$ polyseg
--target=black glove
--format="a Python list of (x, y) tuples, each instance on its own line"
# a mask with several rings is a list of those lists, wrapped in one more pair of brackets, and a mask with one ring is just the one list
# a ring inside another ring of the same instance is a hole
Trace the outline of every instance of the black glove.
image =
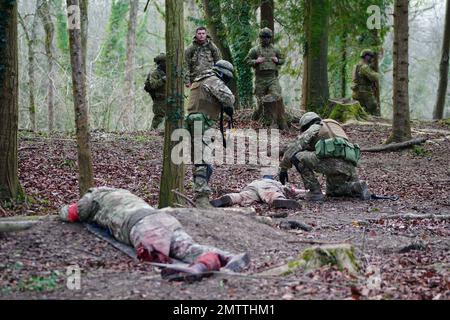
[(224, 107), (224, 111), (226, 115), (227, 114), (229, 117), (233, 117), (234, 113), (234, 108), (232, 107)]
[(279, 175), (280, 181), (283, 185), (286, 185), (286, 182), (289, 182), (288, 172), (286, 171), (281, 171)]

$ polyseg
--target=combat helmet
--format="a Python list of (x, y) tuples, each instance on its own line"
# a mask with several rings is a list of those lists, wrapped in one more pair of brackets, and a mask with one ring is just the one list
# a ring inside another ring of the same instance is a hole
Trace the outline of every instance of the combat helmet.
[(259, 38), (268, 37), (272, 38), (273, 36), (273, 31), (270, 29), (266, 27), (262, 29), (261, 30), (259, 35), (261, 37)]
[(313, 112), (309, 112), (305, 114), (304, 114), (300, 120), (299, 124), (302, 132), (306, 131), (311, 125), (322, 120), (320, 116), (317, 114)]
[(367, 55), (371, 56), (372, 57), (376, 56), (375, 55), (375, 52), (373, 50), (369, 49), (366, 49), (362, 50), (360, 57), (363, 58)]
[(234, 69), (233, 65), (229, 62), (225, 60), (219, 60), (214, 66), (212, 69), (212, 70), (217, 72), (221, 74), (226, 76), (227, 78), (232, 79), (234, 78)]
[(154, 58), (154, 62), (158, 64), (163, 63), (167, 62), (166, 61), (166, 55), (165, 53), (161, 53)]

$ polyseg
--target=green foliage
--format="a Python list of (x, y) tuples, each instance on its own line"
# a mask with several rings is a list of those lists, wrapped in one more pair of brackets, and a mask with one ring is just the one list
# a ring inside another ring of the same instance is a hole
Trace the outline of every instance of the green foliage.
[(412, 153), (417, 156), (424, 157), (428, 157), (432, 155), (432, 153), (428, 150), (421, 146), (414, 146), (412, 150)]
[(241, 105), (244, 107), (249, 107), (253, 105), (253, 75), (251, 67), (247, 64), (245, 59), (252, 47), (252, 41), (257, 37), (259, 26), (256, 25), (255, 16), (252, 9), (253, 7), (251, 2), (236, 0), (226, 1), (226, 8), (222, 8), (228, 31), (228, 35), (232, 52), (234, 65), (237, 71), (237, 80), (238, 89)]
[(112, 4), (111, 13), (109, 20), (106, 39), (102, 46), (102, 50), (100, 55), (99, 72), (105, 74), (112, 74), (116, 76), (123, 73), (125, 67), (126, 53), (126, 39), (128, 24), (128, 20), (127, 15), (129, 11), (129, 1), (123, 0), (114, 0)]
[(27, 291), (46, 292), (55, 290), (57, 286), (60, 275), (59, 271), (53, 271), (50, 275), (46, 277), (38, 276), (32, 276), (27, 279), (20, 281), (17, 286), (20, 291)]
[(56, 18), (56, 41), (57, 47), (61, 52), (65, 61), (68, 61), (69, 53), (69, 41), (67, 29), (67, 18), (65, 10), (66, 4), (65, 0), (52, 0), (52, 4), (55, 9), (56, 13), (55, 12)]

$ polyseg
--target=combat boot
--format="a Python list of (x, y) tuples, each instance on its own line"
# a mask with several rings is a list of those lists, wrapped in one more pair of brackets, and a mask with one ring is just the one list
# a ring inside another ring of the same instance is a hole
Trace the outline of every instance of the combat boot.
[(217, 208), (224, 207), (229, 207), (233, 205), (233, 204), (232, 200), (230, 196), (224, 196), (220, 198), (212, 201), (210, 203), (212, 206)]
[(351, 189), (352, 195), (356, 195), (355, 196), (360, 198), (365, 201), (367, 201), (371, 199), (371, 194), (368, 186), (366, 182), (364, 181), (359, 181), (357, 182), (353, 182), (351, 185)]
[(310, 190), (312, 191), (308, 191), (306, 195), (306, 201), (313, 202), (322, 202), (324, 201), (324, 197), (323, 193), (319, 190), (318, 191), (314, 191)]
[(250, 258), (248, 254), (247, 253), (243, 253), (231, 257), (231, 258), (225, 266), (224, 268), (227, 270), (234, 272), (240, 272), (244, 270), (249, 264), (250, 262)]
[(296, 209), (300, 207), (299, 203), (297, 201), (289, 199), (276, 199), (278, 200), (274, 200), (272, 206), (277, 209)]
[(197, 208), (200, 209), (210, 209), (214, 208), (213, 205), (211, 205), (209, 198), (209, 196), (205, 194), (201, 194), (201, 195), (196, 196), (195, 201), (194, 201)]

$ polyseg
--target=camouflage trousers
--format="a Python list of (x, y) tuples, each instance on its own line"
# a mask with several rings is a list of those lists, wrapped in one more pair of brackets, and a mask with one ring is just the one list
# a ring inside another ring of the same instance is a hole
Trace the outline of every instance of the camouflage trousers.
[(355, 166), (349, 162), (339, 159), (328, 158), (326, 159), (319, 159), (314, 152), (304, 151), (296, 154), (293, 159), (293, 162), (301, 176), (306, 189), (314, 192), (321, 191), (321, 187), (315, 175), (315, 172), (323, 174), (326, 176), (326, 194), (329, 196), (338, 197), (343, 196), (358, 197), (360, 194), (355, 194), (352, 190), (352, 183), (359, 181)]
[[(202, 163), (195, 163), (193, 169), (194, 191), (197, 197), (200, 196), (209, 196), (212, 192), (209, 186), (210, 179), (213, 173), (213, 168), (211, 164), (205, 163), (202, 156)], [(195, 123), (201, 123), (202, 135), (210, 128), (214, 127), (215, 122), (203, 113), (192, 113), (185, 117), (185, 125), (186, 129), (190, 132), (191, 138), (191, 161), (194, 163), (195, 159), (194, 151), (194, 147), (196, 142), (194, 138), (194, 129)], [(202, 139), (203, 148), (208, 148), (212, 141), (206, 141)]]
[(362, 92), (354, 91), (353, 94), (353, 99), (358, 101), (364, 109), (367, 112), (372, 115), (379, 116), (381, 115), (380, 108), (376, 99), (373, 93), (371, 92)]
[(253, 186), (248, 186), (241, 191), (242, 192), (227, 194), (232, 200), (233, 205), (238, 205), (246, 207), (258, 202), (262, 202), (267, 204), (272, 205), (274, 200), (282, 199), (286, 199), (285, 195), (280, 189), (275, 187), (257, 188)]
[(164, 121), (166, 114), (165, 109), (166, 111), (166, 104), (165, 100), (155, 100), (153, 104), (153, 111), (154, 117), (152, 123), (152, 129), (155, 130), (159, 127), (162, 122)]
[(257, 109), (254, 116), (255, 118), (259, 119), (264, 112), (263, 107), (263, 98), (266, 96), (271, 96), (273, 100), (281, 100), (282, 96), (282, 89), (279, 82), (278, 76), (274, 75), (267, 75), (265, 76), (261, 75), (257, 75), (255, 82), (255, 95), (257, 99)]
[[(159, 212), (141, 219), (133, 228), (130, 236), (132, 244), (136, 248), (142, 246), (149, 252), (155, 252), (159, 253), (161, 257), (169, 257), (190, 264), (194, 263), (196, 259), (206, 253), (211, 252), (217, 253), (227, 258), (232, 256), (232, 254), (214, 247), (202, 245), (197, 243), (186, 233), (177, 219), (170, 215), (164, 212)], [(163, 258), (159, 262), (166, 262)]]

